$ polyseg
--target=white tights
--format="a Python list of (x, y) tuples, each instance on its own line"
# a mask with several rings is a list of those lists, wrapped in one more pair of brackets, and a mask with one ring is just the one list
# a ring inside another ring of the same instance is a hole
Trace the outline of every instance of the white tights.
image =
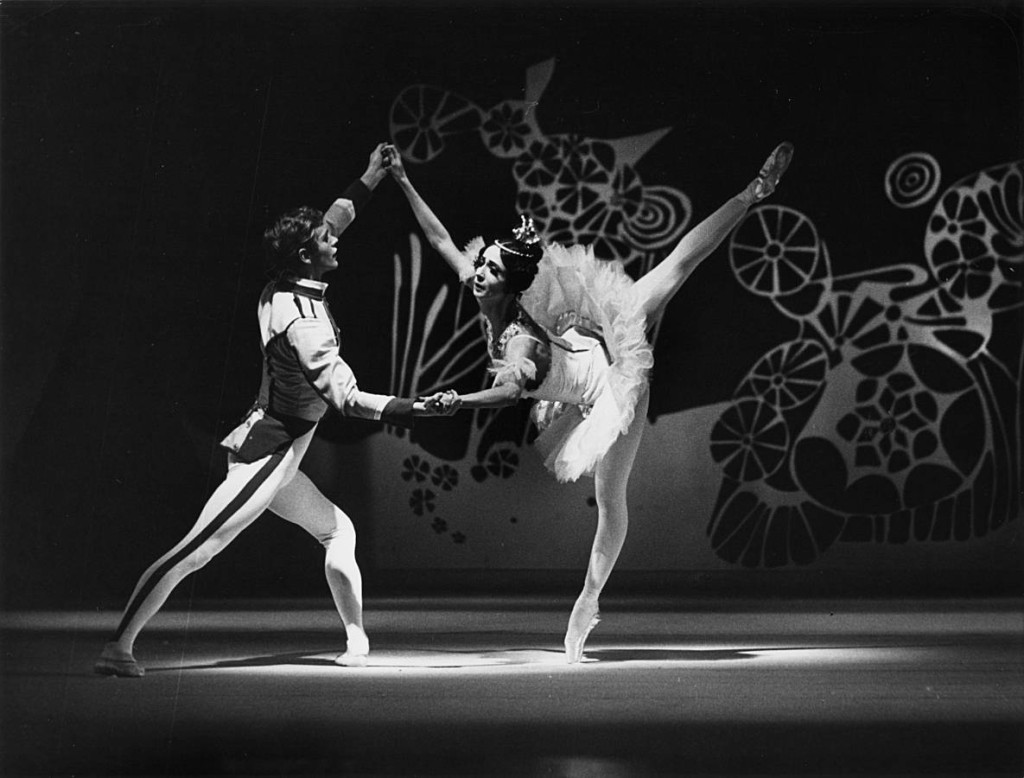
[(267, 509), (305, 529), (326, 548), (325, 573), (336, 607), (350, 637), (364, 640), (362, 616), (362, 580), (355, 556), (356, 535), (351, 520), (339, 507), (330, 502), (298, 467), (314, 433), (312, 429), (281, 454), (270, 455), (251, 463), (230, 460), (227, 476), (209, 498), (196, 523), (181, 541), (149, 567), (141, 577), (126, 607), (114, 639), (122, 651), (131, 653), (139, 632), (159, 610), (176, 586), (187, 576), (203, 567)]
[[(638, 403), (634, 419), (626, 433), (619, 437), (596, 468), (595, 479), (598, 520), (581, 599), (592, 603), (597, 600), (614, 567), (625, 539), (628, 527), (627, 486), (644, 428), (650, 395), (645, 392)], [(699, 264), (714, 251), (742, 220), (755, 199), (749, 185), (745, 190), (730, 199), (708, 217), (686, 233), (669, 255), (636, 282), (635, 288), (640, 295), (649, 326), (655, 323), (667, 304)]]

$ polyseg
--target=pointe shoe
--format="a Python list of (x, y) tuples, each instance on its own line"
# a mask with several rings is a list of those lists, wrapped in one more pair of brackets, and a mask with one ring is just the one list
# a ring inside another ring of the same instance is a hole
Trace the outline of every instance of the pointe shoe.
[(145, 670), (135, 659), (131, 653), (123, 651), (116, 643), (107, 643), (93, 667), (94, 672), (100, 675), (133, 678), (142, 678), (145, 674)]
[(600, 623), (599, 603), (595, 600), (591, 602), (580, 599), (576, 603), (570, 618), (564, 644), (567, 663), (572, 664), (579, 663), (582, 659), (585, 644), (590, 632)]
[(368, 639), (364, 637), (361, 638), (349, 636), (347, 648), (345, 652), (337, 657), (334, 661), (336, 665), (348, 667), (365, 667), (368, 661), (369, 645)]
[(347, 651), (335, 658), (334, 663), (339, 666), (350, 667), (365, 667), (368, 662), (367, 654), (359, 654)]
[(779, 181), (791, 162), (794, 152), (794, 145), (789, 142), (783, 142), (776, 147), (765, 161), (757, 177), (751, 183), (751, 192), (756, 203), (763, 200), (774, 192)]

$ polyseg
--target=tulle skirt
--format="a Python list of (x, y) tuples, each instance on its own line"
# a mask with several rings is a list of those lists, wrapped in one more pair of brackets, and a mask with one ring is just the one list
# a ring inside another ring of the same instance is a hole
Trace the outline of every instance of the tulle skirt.
[(531, 414), (541, 433), (535, 444), (545, 457), (545, 463), (560, 481), (573, 481), (585, 474), (590, 475), (618, 437), (626, 432), (634, 419), (638, 400), (647, 389), (654, 353), (646, 334), (647, 323), (631, 278), (627, 275), (621, 262), (596, 260), (590, 247), (549, 245), (538, 267), (538, 274), (519, 302), (536, 322), (558, 337), (576, 326), (602, 340), (610, 358), (601, 389), (592, 405), (579, 406), (558, 398), (544, 398), (542, 390)]

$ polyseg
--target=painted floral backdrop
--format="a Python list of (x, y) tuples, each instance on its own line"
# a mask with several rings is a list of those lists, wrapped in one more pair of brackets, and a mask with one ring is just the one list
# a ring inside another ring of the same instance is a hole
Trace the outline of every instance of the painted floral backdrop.
[[(659, 419), (659, 426), (685, 425), (688, 433), (655, 453), (648, 434), (633, 479), (633, 492), (659, 491), (671, 514), (660, 521), (702, 522), (704, 548), (722, 564), (772, 568), (809, 564), (838, 543), (971, 542), (996, 532), (1020, 514), (1022, 333), (1024, 241), (1024, 163), (1011, 160), (944, 185), (942, 163), (925, 150), (896, 157), (877, 188), (894, 209), (931, 211), (919, 246), (891, 246), (891, 261), (859, 271), (857, 257), (833, 256), (828, 243), (842, 244), (842, 236), (821, 235), (811, 214), (785, 206), (785, 191), (753, 209), (724, 246), (736, 283), (748, 294), (765, 299), (796, 326), (796, 336), (775, 345), (753, 363), (732, 394), (713, 406)], [(452, 136), (474, 134), (491, 154), (507, 162), (516, 187), (515, 210), (531, 215), (549, 241), (592, 243), (599, 258), (622, 260), (636, 277), (660, 260), (691, 224), (691, 197), (679, 189), (643, 183), (643, 156), (672, 128), (660, 128), (617, 140), (544, 133), (533, 109), (554, 73), (553, 59), (527, 70), (524, 97), (485, 106), (441, 87), (415, 84), (401, 91), (391, 106), (391, 136), (411, 166), (436, 164)], [(595, 511), (590, 480), (561, 487), (541, 469), (526, 412), (522, 408), (479, 412), (438, 439), (407, 439), (397, 429), (370, 442), (377, 465), (396, 472), (405, 489), (382, 489), (377, 498), (387, 503), (385, 565), (498, 564), (508, 544), (523, 544), (523, 524), (542, 553), (532, 559), (555, 564), (562, 522), (591, 523)], [(427, 288), (423, 242), (411, 233), (395, 249), (390, 391), (422, 395), (452, 385), (486, 386), (486, 351), (474, 302), (454, 282)], [(687, 478), (652, 483), (650, 474), (672, 464)], [(422, 548), (431, 536), (448, 542), (431, 554)], [(714, 492), (692, 488), (695, 479), (716, 485)], [(406, 541), (415, 544), (416, 555), (402, 556)]]

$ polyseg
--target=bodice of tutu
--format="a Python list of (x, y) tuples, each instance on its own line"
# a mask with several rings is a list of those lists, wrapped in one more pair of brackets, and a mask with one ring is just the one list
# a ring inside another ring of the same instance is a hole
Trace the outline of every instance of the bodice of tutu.
[(540, 385), (535, 390), (524, 392), (525, 396), (541, 400), (587, 406), (592, 406), (605, 386), (610, 365), (603, 341), (576, 328), (570, 328), (559, 337), (551, 335), (551, 361), (550, 366)]
[[(520, 299), (521, 314), (495, 339), (485, 318), (494, 384), (513, 382), (524, 388), (524, 396), (536, 399), (531, 414), (541, 433), (534, 442), (559, 480), (568, 481), (593, 472), (613, 443), (633, 422), (640, 397), (646, 392), (649, 371), (653, 363), (653, 351), (646, 337), (646, 319), (630, 279), (621, 262), (599, 262), (588, 247), (548, 245), (539, 264), (536, 278)], [(550, 365), (539, 365), (509, 345), (519, 336), (550, 344)], [(478, 239), (465, 248), (466, 258), (471, 260), (484, 244)]]

